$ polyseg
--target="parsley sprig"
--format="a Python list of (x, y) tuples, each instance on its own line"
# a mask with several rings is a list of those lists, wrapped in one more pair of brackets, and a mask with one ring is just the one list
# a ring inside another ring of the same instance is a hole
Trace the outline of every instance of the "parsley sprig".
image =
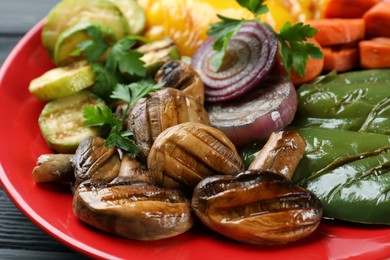
[[(133, 49), (133, 47), (137, 44), (137, 40), (146, 40), (141, 37), (135, 36), (126, 36), (112, 44), (113, 40), (103, 35), (100, 27), (95, 25), (91, 25), (86, 28), (87, 33), (90, 37), (90, 39), (79, 44), (77, 50), (72, 53), (73, 56), (83, 55), (87, 61), (91, 62), (93, 70), (95, 74), (95, 83), (93, 88), (93, 92), (107, 101), (115, 86), (119, 83), (126, 83), (126, 78), (131, 77), (143, 78), (146, 74), (144, 63), (141, 59), (143, 54)], [(104, 63), (99, 62), (105, 54), (107, 56)]]
[(88, 61), (93, 62), (98, 62), (98, 61), (103, 55), (110, 46), (110, 45), (107, 38), (105, 38), (100, 27), (96, 25), (91, 25), (86, 28), (86, 33), (92, 38), (79, 44), (77, 49), (70, 54), (74, 56), (84, 55)]
[(316, 29), (302, 23), (301, 22), (293, 25), (291, 23), (287, 22), (283, 25), (279, 33), (275, 31), (269, 26), (264, 24), (258, 19), (259, 15), (266, 14), (269, 10), (265, 3), (266, 0), (236, 0), (238, 4), (247, 9), (253, 14), (255, 18), (251, 20), (237, 19), (233, 19), (219, 15), (218, 16), (222, 21), (212, 24), (207, 33), (209, 35), (215, 37), (213, 48), (216, 52), (212, 61), (212, 68), (216, 71), (218, 71), (222, 64), (230, 39), (237, 34), (245, 22), (250, 21), (255, 21), (265, 26), (274, 33), (280, 43), (280, 53), (284, 67), (289, 74), (294, 69), (299, 75), (304, 76), (305, 72), (305, 69), (309, 56), (315, 59), (321, 59), (323, 55), (318, 47), (316, 47), (313, 43), (305, 42), (308, 38), (312, 38), (317, 33)]
[(83, 115), (85, 119), (85, 125), (107, 127), (110, 129), (107, 139), (106, 137), (106, 145), (110, 147), (118, 147), (130, 153), (135, 157), (140, 149), (135, 144), (131, 138), (133, 135), (131, 131), (125, 130), (123, 128), (123, 122), (129, 108), (133, 105), (141, 98), (153, 91), (155, 91), (161, 88), (163, 84), (155, 84), (152, 82), (144, 80), (138, 82), (127, 84), (117, 84), (112, 93), (111, 98), (124, 102), (127, 104), (124, 112), (120, 118), (112, 112), (111, 108), (106, 105), (102, 106), (83, 106)]
[[(132, 140), (133, 132), (123, 129), (125, 117), (130, 107), (141, 98), (151, 92), (161, 88), (161, 84), (154, 84), (153, 82), (144, 80), (129, 83), (128, 77), (143, 78), (147, 75), (144, 63), (140, 58), (144, 55), (132, 48), (136, 46), (137, 40), (145, 40), (139, 37), (126, 36), (115, 43), (110, 43), (109, 39), (106, 39), (98, 26), (90, 25), (85, 32), (92, 38), (78, 45), (78, 49), (71, 54), (76, 56), (82, 55), (91, 63), (95, 76), (95, 83), (93, 88), (93, 92), (108, 102), (117, 101), (126, 103), (126, 108), (121, 117), (116, 116), (108, 105), (100, 106), (83, 106), (84, 124), (91, 126), (97, 126), (108, 129), (108, 134), (106, 140), (106, 146), (119, 148), (130, 153), (135, 157), (140, 150)], [(105, 54), (106, 58), (104, 62), (100, 62)]]

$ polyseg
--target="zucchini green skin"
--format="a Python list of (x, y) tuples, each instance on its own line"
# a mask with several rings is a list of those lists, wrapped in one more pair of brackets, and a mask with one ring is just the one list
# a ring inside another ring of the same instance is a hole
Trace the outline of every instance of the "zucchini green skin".
[(111, 43), (115, 43), (117, 40), (115, 36), (110, 28), (88, 22), (81, 22), (69, 28), (60, 34), (55, 45), (54, 54), (53, 59), (56, 66), (65, 66), (85, 59), (84, 55), (73, 56), (72, 53), (77, 50), (79, 44), (92, 39), (91, 35), (88, 35), (87, 31), (89, 27), (95, 27), (99, 29), (103, 37), (107, 42)]
[(390, 134), (390, 93), (390, 69), (384, 69), (382, 70), (371, 70), (356, 72), (345, 73), (339, 75), (331, 74), (321, 78), (314, 83), (304, 85), (299, 88), (297, 92), (298, 96), (298, 108), (294, 125), (301, 127), (315, 127), (356, 131), (386, 134)]
[(127, 20), (129, 27), (129, 34), (132, 35), (139, 35), (143, 33), (145, 29), (146, 25), (146, 15), (144, 11), (141, 6), (140, 6), (136, 0), (109, 0), (113, 3), (119, 8)]
[(89, 22), (109, 28), (111, 28), (113, 34), (114, 34), (117, 40), (129, 34), (129, 28), (127, 20), (117, 6), (108, 0), (63, 0), (56, 5), (49, 13), (42, 30), (42, 42), (45, 48), (51, 57), (53, 58), (55, 46), (60, 35), (62, 33), (69, 28), (81, 22)]
[(324, 217), (344, 220), (354, 222), (376, 224), (390, 224), (390, 136), (386, 135), (370, 133), (363, 133), (340, 130), (310, 128), (296, 129), (305, 139), (307, 143), (304, 156), (300, 162), (293, 176), (292, 181), (314, 192), (320, 199), (323, 205)]

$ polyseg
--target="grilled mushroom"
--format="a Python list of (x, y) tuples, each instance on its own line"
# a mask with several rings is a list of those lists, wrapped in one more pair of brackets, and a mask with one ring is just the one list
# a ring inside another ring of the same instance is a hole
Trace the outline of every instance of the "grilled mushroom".
[[(294, 184), (287, 178), (294, 170), (303, 153), (305, 144), (297, 133), (276, 133), (265, 146), (254, 164), (251, 169), (234, 176), (224, 175), (212, 176), (201, 181), (194, 190), (192, 201), (192, 206), (196, 214), (205, 225), (218, 232), (230, 238), (241, 242), (253, 244), (280, 244), (299, 240), (313, 233), (319, 225), (322, 215), (322, 206), (320, 200), (311, 192)], [(283, 156), (291, 153), (299, 153), (291, 157)], [(276, 172), (269, 172), (270, 169)], [(255, 166), (259, 168), (254, 170)]]
[(73, 199), (73, 210), (76, 216), (84, 222), (98, 229), (130, 239), (141, 240), (155, 240), (172, 237), (185, 232), (193, 226), (194, 222), (194, 217), (192, 213), (189, 200), (181, 191), (170, 189), (162, 188), (143, 182), (134, 182), (124, 181), (107, 184), (90, 181), (84, 181), (76, 190)]
[(75, 184), (76, 186), (82, 182), (88, 180), (92, 179), (101, 182), (109, 182), (118, 176), (121, 163), (117, 150), (113, 147), (106, 147), (104, 138), (98, 137), (89, 137), (82, 141), (79, 145), (76, 151), (72, 161), (74, 169), (75, 178), (76, 180)]
[(170, 127), (185, 122), (196, 122), (206, 124), (210, 124), (207, 112), (201, 104), (191, 97), (185, 94), (180, 90), (169, 88), (164, 88), (158, 91), (153, 92), (146, 98), (140, 99), (131, 109), (127, 118), (127, 129), (131, 130), (134, 135), (135, 143), (141, 148), (140, 157), (145, 162), (154, 141), (161, 132)]
[(151, 149), (147, 162), (148, 168), (157, 184), (167, 187), (187, 190), (192, 192), (193, 188), (203, 179), (209, 176), (217, 174), (236, 174), (243, 170), (244, 165), (234, 146), (228, 138), (219, 130), (209, 126), (198, 123), (187, 122), (169, 128), (160, 134), (155, 141)]
[(165, 86), (173, 88), (182, 90), (187, 95), (191, 96), (201, 104), (204, 105), (204, 87), (203, 83), (198, 74), (191, 66), (183, 62), (178, 60), (174, 60), (166, 63), (157, 71), (155, 78), (158, 83), (165, 83)]

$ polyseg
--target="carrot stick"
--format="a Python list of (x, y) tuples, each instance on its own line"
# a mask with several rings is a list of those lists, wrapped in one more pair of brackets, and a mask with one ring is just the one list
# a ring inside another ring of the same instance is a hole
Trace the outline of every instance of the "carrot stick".
[(390, 1), (384, 1), (379, 3), (370, 9), (364, 14), (363, 18), (365, 22), (366, 32), (368, 38), (381, 37), (390, 37)]
[(345, 44), (357, 41), (365, 37), (365, 27), (363, 18), (357, 19), (341, 19), (335, 18), (333, 19), (326, 19), (312, 20), (308, 22), (310, 25), (318, 30), (317, 34), (315, 35), (315, 39), (319, 42), (321, 46), (325, 46)]
[(383, 68), (390, 67), (390, 38), (380, 37), (361, 41), (360, 40), (359, 45), (360, 63), (361, 67), (369, 69), (378, 68)]
[(324, 15), (325, 18), (359, 18), (363, 17), (364, 13), (368, 11), (372, 7), (382, 0), (330, 0), (325, 8)]
[(350, 45), (345, 46), (325, 47), (323, 48), (324, 62), (324, 70), (336, 70), (341, 72), (351, 70), (359, 65), (359, 52), (357, 46), (348, 46)]

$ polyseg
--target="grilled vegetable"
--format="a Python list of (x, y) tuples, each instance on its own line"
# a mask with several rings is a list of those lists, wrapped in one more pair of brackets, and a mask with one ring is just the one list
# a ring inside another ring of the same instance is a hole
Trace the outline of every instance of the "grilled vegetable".
[(42, 75), (36, 78), (31, 81), (29, 87), (29, 91), (38, 99), (43, 101), (47, 101), (67, 96), (75, 93), (79, 91), (87, 88), (93, 85), (95, 81), (95, 75), (91, 66), (87, 63), (83, 61), (59, 68), (55, 68), (50, 70), (46, 72)]
[(263, 84), (241, 98), (228, 102), (211, 103), (206, 105), (206, 110), (208, 111), (210, 120), (212, 125), (225, 133), (228, 138), (239, 148), (252, 142), (256, 142), (267, 139), (272, 132), (282, 130), (293, 120), (297, 105), (297, 97), (295, 88), (289, 79), (281, 75), (270, 75)]
[(141, 240), (157, 240), (175, 236), (185, 232), (193, 226), (194, 222), (189, 201), (181, 191), (163, 188), (141, 182), (135, 183), (124, 181), (110, 184), (87, 181), (81, 184), (76, 190), (73, 199), (73, 210), (76, 216), (84, 222), (98, 229), (130, 239)]
[(168, 128), (157, 137), (150, 151), (148, 158), (148, 168), (153, 177), (154, 181), (159, 185), (171, 188), (178, 188), (190, 191), (203, 179), (209, 176), (217, 174), (222, 174), (233, 175), (243, 170), (243, 163), (231, 141), (220, 131), (209, 126), (199, 123), (187, 122)]
[(249, 244), (281, 244), (298, 240), (311, 234), (319, 225), (322, 213), (321, 204), (317, 197), (312, 193), (295, 185), (290, 181), (281, 175), (269, 172), (246, 171), (234, 176), (229, 175), (209, 177), (200, 182), (194, 191), (192, 205), (197, 215), (206, 226), (232, 239)]
[[(88, 32), (88, 28), (93, 27), (98, 28), (99, 32), (101, 33), (102, 37), (106, 42), (111, 44), (117, 41), (116, 37), (112, 32), (111, 28), (95, 24), (88, 22), (81, 22), (69, 28), (60, 34), (56, 42), (54, 50), (54, 57), (53, 55), (54, 63), (58, 66), (63, 66), (71, 64), (77, 61), (83, 60), (85, 59), (84, 55), (72, 55), (78, 49), (78, 45), (82, 43), (92, 39)], [(106, 56), (104, 54), (104, 59)], [(103, 58), (100, 60), (104, 60)]]
[(274, 64), (278, 45), (276, 37), (270, 30), (256, 22), (246, 22), (236, 36), (232, 37), (226, 51), (225, 57), (219, 71), (213, 71), (213, 59), (215, 52), (213, 49), (214, 37), (209, 37), (201, 47), (197, 50), (192, 59), (191, 64), (199, 74), (205, 86), (205, 97), (206, 101), (213, 102), (231, 100), (242, 95), (259, 86), (269, 74)]
[(83, 140), (80, 144), (75, 152), (73, 160), (74, 173), (76, 181), (76, 186), (85, 181), (93, 179), (95, 182), (106, 183), (110, 182), (118, 176), (121, 164), (118, 152), (115, 147), (109, 147), (105, 146), (105, 140), (100, 137), (91, 137)]
[(146, 24), (146, 19), (144, 10), (141, 7), (136, 0), (109, 0), (112, 2), (117, 6), (127, 20), (129, 29), (129, 34), (133, 35), (137, 35), (142, 33), (144, 31)]
[(90, 92), (86, 91), (81, 91), (69, 96), (68, 96), (48, 102), (44, 107), (39, 117), (39, 126), (43, 136), (49, 147), (55, 151), (61, 153), (74, 153), (80, 142), (86, 138), (92, 136), (99, 136), (102, 132), (100, 127), (90, 127), (85, 125), (84, 122), (82, 107), (85, 105), (96, 106), (103, 106), (105, 102)]
[(265, 146), (261, 149), (259, 153), (250, 165), (248, 169), (251, 170), (268, 171), (278, 173), (284, 176), (289, 179), (291, 179), (298, 164), (303, 156), (306, 145), (304, 138), (295, 131), (280, 131), (278, 132), (273, 132), (270, 136)]
[(74, 169), (72, 164), (73, 154), (42, 154), (38, 159), (36, 165), (33, 170), (32, 175), (33, 180), (37, 183), (41, 183), (54, 182), (54, 183), (61, 182), (70, 182), (74, 181)]
[(144, 55), (140, 59), (145, 63), (144, 65), (146, 69), (147, 75), (153, 77), (159, 68), (165, 63), (174, 60), (180, 59), (180, 54), (171, 39), (165, 39), (163, 40), (157, 41), (145, 44), (138, 48), (136, 50)]
[(107, 0), (64, 0), (59, 3), (52, 9), (48, 15), (42, 30), (42, 42), (51, 57), (53, 57), (55, 45), (56, 45), (59, 35), (69, 28), (77, 24), (82, 21), (84, 22), (88, 21), (89, 22), (107, 27), (111, 29), (116, 39), (120, 39), (124, 36), (128, 34), (129, 30), (128, 24), (126, 19), (116, 5)]
[(155, 76), (157, 83), (164, 83), (164, 87), (169, 87), (181, 90), (186, 94), (191, 96), (201, 104), (204, 105), (204, 86), (202, 81), (199, 76), (193, 68), (189, 65), (183, 62), (178, 60), (174, 60), (166, 63), (158, 70)]
[[(273, 134), (248, 171), (242, 172), (236, 175), (218, 175), (205, 178), (195, 188), (192, 200), (192, 206), (196, 214), (205, 225), (218, 232), (232, 239), (249, 244), (281, 244), (299, 240), (313, 233), (319, 225), (322, 215), (322, 208), (320, 200), (311, 192), (292, 183), (288, 178), (295, 169), (304, 151), (305, 141), (295, 132), (283, 132)], [(286, 158), (285, 154), (297, 153), (290, 158)]]
[(370, 70), (355, 72), (349, 72), (337, 75), (332, 73), (320, 79), (314, 83), (301, 86), (298, 90), (298, 106), (296, 118), (292, 124), (301, 127), (313, 127), (328, 128), (377, 133), (390, 134), (390, 93), (389, 83), (390, 79), (390, 70), (385, 69), (381, 70)]
[(132, 107), (126, 120), (127, 129), (131, 130), (134, 135), (134, 140), (141, 150), (139, 157), (145, 162), (154, 141), (161, 132), (170, 127), (185, 122), (197, 122), (205, 124), (210, 124), (207, 112), (206, 111), (201, 104), (191, 97), (185, 94), (180, 90), (169, 88), (164, 88), (158, 91), (150, 93), (150, 95), (137, 101), (137, 103)]
[(312, 191), (321, 199), (324, 209), (324, 216), (328, 218), (335, 218), (355, 222), (375, 224), (390, 224), (390, 202), (388, 195), (390, 188), (390, 136), (379, 134), (327, 129), (306, 128), (297, 130), (305, 139), (307, 143), (306, 151), (293, 176), (292, 181)]
[(129, 181), (129, 180), (133, 181), (142, 182), (153, 184), (154, 184), (151, 175), (147, 169), (147, 167), (138, 161), (129, 154), (125, 154), (122, 158), (118, 176), (114, 179), (111, 182), (115, 183), (125, 181)]

